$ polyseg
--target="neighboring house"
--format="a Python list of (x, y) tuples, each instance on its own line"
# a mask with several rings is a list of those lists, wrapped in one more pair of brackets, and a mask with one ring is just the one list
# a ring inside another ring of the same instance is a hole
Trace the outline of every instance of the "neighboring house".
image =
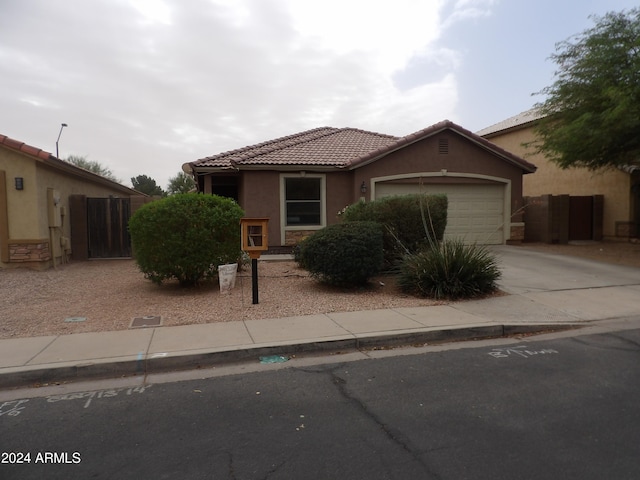
[(293, 246), (302, 238), (325, 226), (339, 221), (338, 211), (360, 200), (368, 201), (386, 196), (418, 192), (447, 194), (449, 199), (448, 222), (445, 236), (463, 236), (467, 241), (488, 244), (499, 244), (523, 239), (524, 229), (521, 216), (522, 198), (522, 176), (536, 171), (533, 165), (450, 121), (444, 121), (405, 137), (396, 137), (350, 128), (319, 128), (205, 158), (183, 165), (183, 170), (193, 175), (200, 192), (218, 194), (236, 199), (248, 217), (269, 217), (269, 247)]
[[(40, 149), (7, 137), (0, 134), (0, 267), (26, 266), (41, 269), (67, 262), (71, 256), (76, 260), (99, 256), (110, 256), (108, 252), (112, 252), (119, 256), (131, 251), (125, 222), (134, 206), (144, 203), (147, 196), (124, 186), (59, 159)], [(133, 205), (128, 204), (133, 197)]]
[(523, 194), (527, 197), (536, 197), (535, 202), (555, 200), (549, 196), (558, 196), (557, 200), (566, 200), (552, 203), (557, 205), (555, 219), (549, 216), (549, 223), (558, 223), (557, 217), (567, 217), (568, 224), (548, 235), (536, 236), (535, 240), (557, 241), (624, 238), (638, 236), (637, 226), (640, 222), (640, 199), (638, 195), (640, 186), (640, 167), (632, 166), (594, 171), (583, 168), (562, 169), (541, 154), (534, 154), (532, 146), (528, 148), (523, 145), (536, 140), (534, 129), (537, 121), (540, 117), (534, 108), (479, 131), (477, 134), (513, 153), (528, 160), (537, 167), (536, 174), (525, 176), (523, 184)]

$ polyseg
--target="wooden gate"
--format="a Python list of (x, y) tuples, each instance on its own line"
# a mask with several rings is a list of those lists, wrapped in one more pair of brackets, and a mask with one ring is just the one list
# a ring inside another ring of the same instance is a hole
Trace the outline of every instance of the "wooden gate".
[(131, 256), (131, 243), (128, 228), (128, 223), (130, 216), (130, 198), (87, 198), (88, 254), (89, 258), (114, 258)]
[(594, 196), (569, 196), (569, 228), (568, 237), (569, 241), (584, 240), (591, 240), (594, 238), (593, 231)]

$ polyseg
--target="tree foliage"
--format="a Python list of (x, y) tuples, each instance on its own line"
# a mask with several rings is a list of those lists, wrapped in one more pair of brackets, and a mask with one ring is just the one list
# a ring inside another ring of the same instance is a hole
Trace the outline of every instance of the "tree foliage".
[(532, 143), (537, 153), (542, 153), (561, 167), (586, 167), (593, 170), (603, 167), (618, 166), (632, 163), (640, 158), (640, 64), (640, 9), (636, 8), (628, 11), (608, 13), (601, 17), (593, 16), (595, 26), (556, 45), (556, 53), (550, 57), (558, 66), (553, 84), (539, 92), (547, 98), (536, 106), (542, 117), (536, 127), (539, 140)]
[(134, 189), (142, 193), (152, 196), (164, 196), (165, 194), (161, 187), (157, 185), (156, 181), (150, 177), (146, 175), (140, 175), (131, 178), (131, 182)]
[(109, 168), (102, 165), (96, 161), (90, 161), (84, 156), (73, 155), (69, 155), (66, 159), (67, 162), (71, 163), (76, 166), (84, 169), (118, 183), (122, 181), (116, 177)]
[(189, 193), (195, 189), (195, 182), (192, 177), (183, 172), (179, 172), (176, 176), (170, 178), (169, 183), (167, 187), (167, 193), (171, 195), (179, 193)]

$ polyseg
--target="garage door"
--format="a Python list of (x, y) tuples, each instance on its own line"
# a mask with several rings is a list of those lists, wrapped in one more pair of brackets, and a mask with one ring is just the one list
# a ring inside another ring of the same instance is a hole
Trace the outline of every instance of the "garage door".
[(420, 192), (430, 194), (446, 194), (448, 198), (448, 217), (445, 238), (460, 237), (464, 239), (465, 243), (494, 244), (502, 244), (504, 236), (504, 202), (505, 188), (501, 185), (480, 185), (460, 184), (438, 185), (421, 185), (378, 183), (376, 187), (376, 198), (381, 198), (385, 196), (407, 194)]

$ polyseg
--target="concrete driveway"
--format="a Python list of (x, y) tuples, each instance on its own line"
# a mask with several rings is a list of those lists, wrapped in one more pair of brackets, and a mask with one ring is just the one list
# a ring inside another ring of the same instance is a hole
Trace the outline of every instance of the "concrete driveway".
[(640, 269), (636, 268), (605, 263), (574, 257), (540, 252), (522, 247), (501, 245), (490, 248), (496, 253), (502, 273), (502, 277), (499, 283), (501, 290), (511, 294), (526, 294), (532, 292), (543, 292), (640, 285)]
[(507, 325), (530, 323), (568, 324), (617, 318), (635, 321), (640, 318), (640, 268), (606, 264), (591, 260), (541, 252), (514, 246), (496, 246), (490, 248), (496, 255), (503, 276), (498, 283), (501, 290), (509, 294), (478, 300), (457, 302), (454, 308)]

